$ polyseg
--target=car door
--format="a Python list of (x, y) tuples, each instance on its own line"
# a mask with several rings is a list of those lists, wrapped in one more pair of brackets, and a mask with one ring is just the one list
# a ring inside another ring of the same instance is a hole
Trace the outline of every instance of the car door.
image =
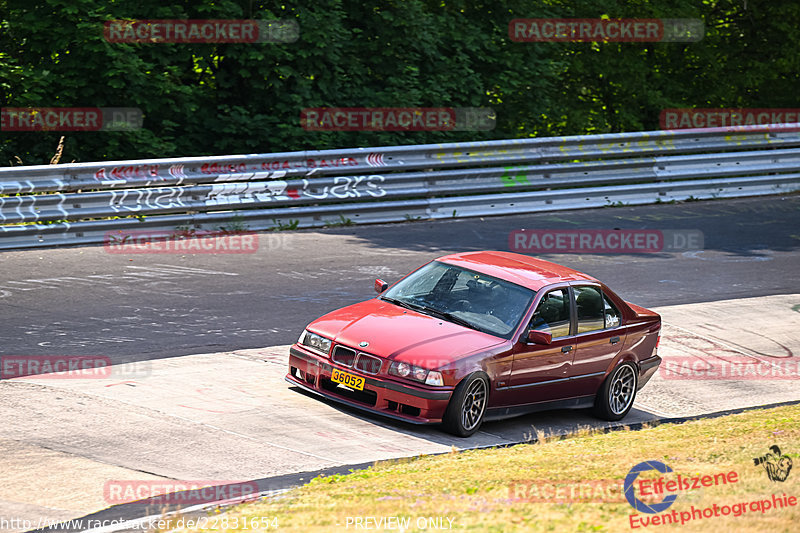
[(611, 300), (604, 294), (600, 285), (583, 283), (573, 284), (571, 288), (576, 315), (576, 338), (577, 345), (571, 367), (571, 377), (578, 395), (593, 395), (600, 386), (608, 369), (624, 344), (625, 338), (625, 328), (621, 326), (621, 314)]
[[(509, 387), (513, 392), (512, 396), (514, 403), (521, 404), (532, 403), (570, 397), (568, 380), (575, 346), (575, 338), (572, 331), (572, 303), (568, 286), (549, 289), (536, 304), (536, 308), (528, 325), (523, 331), (520, 340), (515, 344)], [(536, 344), (528, 342), (528, 332), (531, 328), (552, 334), (552, 344)]]

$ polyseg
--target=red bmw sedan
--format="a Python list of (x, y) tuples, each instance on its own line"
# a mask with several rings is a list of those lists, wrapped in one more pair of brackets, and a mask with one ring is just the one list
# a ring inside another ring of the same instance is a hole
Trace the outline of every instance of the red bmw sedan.
[(493, 250), (448, 255), (429, 262), (389, 287), (382, 279), (374, 282), (378, 297), (339, 309), (310, 323), (290, 350), (288, 382), (309, 392), (357, 408), (417, 424), (442, 424), (447, 431), (465, 438), (476, 432), (484, 420), (494, 420), (547, 409), (593, 408), (596, 415), (606, 420), (620, 420), (631, 410), (636, 394), (656, 371), (662, 359), (656, 354), (661, 324), (659, 314), (624, 301), (601, 282), (576, 270), (523, 255)]

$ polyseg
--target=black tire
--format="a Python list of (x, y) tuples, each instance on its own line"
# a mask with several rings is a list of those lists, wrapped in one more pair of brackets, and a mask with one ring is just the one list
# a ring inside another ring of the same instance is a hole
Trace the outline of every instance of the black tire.
[(484, 372), (475, 372), (462, 380), (457, 386), (454, 391), (444, 415), (442, 424), (445, 431), (460, 437), (468, 437), (474, 434), (481, 426), (488, 402), (489, 388), (489, 378)]
[(632, 362), (625, 362), (620, 365), (608, 376), (599, 390), (595, 399), (594, 414), (601, 419), (612, 421), (618, 421), (625, 417), (632, 407), (636, 396), (638, 381), (638, 370)]

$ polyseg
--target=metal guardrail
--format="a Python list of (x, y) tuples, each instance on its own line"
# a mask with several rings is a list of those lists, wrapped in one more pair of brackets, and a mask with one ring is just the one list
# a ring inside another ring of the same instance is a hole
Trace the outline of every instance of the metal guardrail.
[(800, 190), (800, 128), (796, 125), (782, 125), (645, 132), (582, 136), (197, 158), (165, 159), (2, 168), (0, 172), (0, 249), (101, 242), (112, 232), (142, 230), (167, 233), (177, 228), (255, 230), (437, 218), (453, 218), (664, 201), (773, 194)]

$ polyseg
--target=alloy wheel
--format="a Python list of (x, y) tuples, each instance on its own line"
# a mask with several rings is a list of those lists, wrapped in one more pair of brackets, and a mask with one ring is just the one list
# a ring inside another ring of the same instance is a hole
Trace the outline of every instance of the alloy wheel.
[(462, 406), (461, 419), (462, 425), (466, 431), (472, 430), (480, 423), (486, 404), (486, 382), (482, 379), (476, 379), (470, 384), (465, 396)]
[(619, 415), (627, 410), (633, 400), (634, 395), (635, 379), (634, 371), (630, 365), (624, 365), (619, 368), (612, 381), (609, 388), (609, 408), (615, 415)]

